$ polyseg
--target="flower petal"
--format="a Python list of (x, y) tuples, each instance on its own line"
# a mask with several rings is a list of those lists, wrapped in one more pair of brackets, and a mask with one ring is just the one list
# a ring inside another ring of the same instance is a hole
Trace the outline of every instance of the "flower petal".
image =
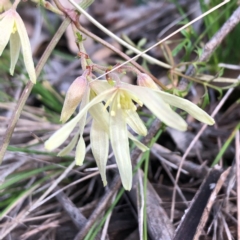
[(131, 110), (126, 110), (124, 111), (126, 115), (126, 120), (127, 124), (131, 127), (133, 131), (140, 135), (145, 136), (146, 136), (147, 133), (147, 129), (143, 122), (140, 118), (138, 114), (135, 111)]
[(46, 150), (51, 151), (57, 148), (68, 138), (70, 134), (73, 130), (78, 122), (77, 119), (73, 119), (70, 121), (57, 131), (45, 142), (45, 149), (48, 149)]
[(101, 126), (97, 121), (93, 120), (90, 134), (91, 146), (92, 152), (96, 161), (104, 186), (106, 186), (107, 182), (106, 177), (106, 168), (108, 156), (109, 148), (109, 138), (108, 134)]
[(122, 88), (131, 93), (137, 95), (140, 99), (149, 109), (153, 114), (167, 125), (171, 127), (181, 131), (185, 131), (187, 128), (187, 123), (175, 112), (171, 109), (169, 105), (164, 102), (158, 95), (158, 94), (151, 89), (143, 87), (130, 85), (128, 84), (122, 84)]
[(95, 91), (93, 92), (96, 92), (98, 94), (99, 94), (112, 88), (112, 86), (105, 80), (95, 80), (91, 82), (90, 83), (91, 88)]
[(113, 105), (117, 105), (115, 98), (114, 100), (111, 107), (113, 107), (115, 111), (115, 116), (111, 116), (110, 119), (110, 137), (111, 143), (118, 167), (123, 186), (126, 190), (130, 190), (132, 186), (132, 166), (131, 162), (129, 149), (128, 134), (125, 118), (123, 116), (122, 109), (120, 109)]
[(67, 155), (72, 151), (76, 144), (79, 136), (79, 132), (76, 134), (75, 135), (67, 146), (62, 149), (57, 155), (58, 156), (65, 156)]
[(18, 33), (21, 41), (21, 45), (22, 49), (23, 57), (26, 69), (28, 73), (30, 80), (34, 83), (36, 83), (36, 74), (33, 61), (31, 47), (26, 29), (24, 24), (21, 18), (17, 12), (15, 12), (15, 21), (17, 28)]
[(198, 120), (209, 125), (213, 125), (215, 123), (214, 119), (210, 116), (204, 111), (196, 105), (191, 102), (187, 100), (173, 95), (159, 90), (156, 90), (156, 91), (161, 97), (165, 102), (171, 105), (184, 110)]
[(15, 66), (17, 61), (18, 60), (21, 46), (20, 43), (20, 38), (18, 32), (15, 32), (15, 33), (11, 35), (10, 40), (10, 53), (11, 59), (10, 74), (13, 75), (14, 73)]
[(138, 140), (138, 139), (129, 132), (128, 131), (128, 136), (134, 143), (142, 152), (146, 152), (145, 151), (149, 150), (149, 148)]
[(100, 126), (107, 132), (109, 132), (109, 114), (107, 110), (104, 107), (102, 103), (97, 103), (96, 105), (92, 106), (89, 110), (89, 112), (94, 120), (95, 121), (97, 122), (99, 126)]
[(14, 19), (12, 15), (7, 12), (6, 12), (5, 16), (0, 22), (0, 55), (1, 57), (2, 53), (6, 46), (9, 40), (13, 30), (14, 23)]
[(76, 149), (75, 158), (76, 165), (81, 166), (83, 163), (85, 157), (86, 151), (86, 146), (84, 140), (82, 136), (80, 136)]

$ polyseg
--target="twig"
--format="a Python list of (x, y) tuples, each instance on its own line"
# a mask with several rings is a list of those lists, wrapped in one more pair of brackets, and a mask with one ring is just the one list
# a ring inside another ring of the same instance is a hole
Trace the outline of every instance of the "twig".
[[(0, 164), (1, 164), (7, 148), (9, 144), (11, 137), (13, 133), (18, 120), (20, 116), (24, 106), (29, 96), (34, 85), (30, 80), (26, 85), (18, 102), (15, 108), (8, 126), (4, 136), (3, 137), (2, 143), (0, 151)], [(67, 28), (71, 21), (69, 18), (65, 18), (61, 25), (53, 37), (51, 41), (46, 49), (43, 54), (36, 67), (36, 73), (37, 77), (38, 77), (44, 66), (50, 55), (60, 39), (63, 34)]]
[[(79, 24), (76, 24), (77, 29), (85, 34), (89, 37), (93, 39), (98, 42), (104, 46), (108, 48), (120, 56), (124, 59), (128, 61), (132, 59), (127, 55), (115, 47), (111, 44), (102, 39), (91, 32), (89, 31), (85, 28)], [(136, 62), (135, 61), (131, 61), (130, 64), (131, 64), (135, 67), (142, 72), (143, 72), (149, 75), (154, 81), (157, 84), (164, 90), (167, 90), (165, 86), (153, 75), (150, 73), (140, 65)]]
[(240, 144), (240, 140), (239, 131), (236, 132), (235, 142), (236, 156), (235, 154), (236, 162), (236, 170), (237, 188), (237, 217), (238, 221), (237, 228), (237, 239), (240, 240)]
[[(203, 50), (203, 52), (197, 61), (200, 62), (207, 61), (214, 51), (221, 43), (224, 39), (240, 21), (240, 7), (238, 7), (231, 16), (224, 24), (220, 29), (206, 44)], [(188, 80), (186, 78), (182, 78), (180, 81), (179, 85), (179, 89), (184, 90), (185, 90), (188, 84)], [(190, 76), (194, 75), (196, 69), (195, 69), (193, 65), (190, 65), (187, 70), (185, 74), (185, 75)]]
[(117, 192), (121, 185), (121, 180), (119, 175), (117, 174), (112, 181), (109, 187), (104, 195), (100, 200), (97, 206), (89, 218), (86, 224), (76, 236), (74, 239), (75, 240), (80, 240), (84, 239), (84, 238), (90, 229), (96, 221), (100, 215), (109, 205), (111, 200), (116, 192)]
[(210, 196), (207, 204), (202, 215), (202, 217), (197, 229), (197, 231), (195, 235), (193, 240), (198, 240), (208, 219), (208, 217), (210, 213), (212, 207), (214, 203), (218, 193), (222, 187), (224, 183), (226, 180), (231, 168), (230, 167), (222, 173), (213, 191)]
[[(154, 144), (152, 148), (151, 147), (151, 152), (158, 158), (161, 160), (161, 158), (166, 158), (169, 162), (174, 163), (178, 169), (182, 158), (179, 156), (171, 152), (171, 151), (164, 147), (158, 144)], [(207, 174), (209, 170), (209, 168), (205, 165), (200, 166), (190, 161), (184, 161), (182, 166), (182, 170), (183, 169), (188, 172), (191, 176), (198, 178), (204, 178)]]
[(111, 37), (122, 45), (131, 50), (137, 54), (141, 54), (141, 56), (148, 60), (152, 63), (154, 63), (165, 68), (167, 68), (169, 69), (173, 67), (156, 59), (148, 55), (134, 47), (126, 42), (110, 31), (102, 25), (97, 21), (82, 8), (74, 1), (73, 0), (69, 0), (70, 3), (82, 14), (92, 23), (98, 28), (100, 29), (109, 36)]
[[(63, 207), (64, 209), (68, 214), (77, 228), (80, 230), (83, 227), (87, 220), (84, 216), (80, 211), (66, 195), (65, 193), (61, 191), (62, 192), (58, 193), (56, 197), (59, 202)], [(55, 189), (57, 190), (60, 188), (58, 187)]]
[[(109, 227), (109, 223), (113, 212), (112, 210), (111, 212), (108, 216), (104, 225), (103, 230), (101, 236), (101, 240), (106, 240), (108, 227)], [(112, 199), (112, 203), (113, 203), (116, 197), (116, 194), (115, 194)]]
[[(139, 57), (141, 56), (145, 57), (146, 56), (150, 57), (147, 55), (145, 55), (145, 53), (164, 42), (173, 36), (177, 33), (181, 31), (200, 19), (207, 15), (229, 2), (231, 0), (225, 0), (216, 6), (212, 8), (208, 11), (204, 13), (198, 17), (186, 24), (182, 27), (173, 32), (163, 39), (159, 41), (155, 44), (153, 45), (149, 48), (143, 51), (142, 52), (135, 48), (131, 47), (130, 49), (133, 51), (138, 53), (137, 55), (125, 62), (115, 67), (107, 73), (110, 73), (118, 69), (134, 60)], [(97, 24), (98, 27), (107, 34), (126, 46), (124, 41), (123, 40), (124, 43), (122, 43), (122, 39), (118, 38), (116, 35), (111, 32), (110, 32), (105, 28), (102, 26), (97, 22), (83, 9), (75, 2), (73, 0), (69, 0), (75, 7), (91, 21), (94, 21), (94, 24)], [(158, 60), (157, 63), (155, 59), (155, 64), (162, 66), (162, 62), (160, 65)], [(98, 79), (106, 75), (107, 74), (102, 74), (104, 75), (101, 75), (97, 78), (95, 79)], [(166, 68), (171, 68), (171, 66), (170, 66)]]
[(183, 217), (176, 231), (176, 233), (174, 237), (174, 240), (192, 240), (195, 234), (204, 210), (205, 209), (213, 191), (213, 189), (218, 181), (219, 178), (221, 174), (220, 170), (212, 169), (206, 177), (201, 185), (201, 186), (194, 198), (191, 202), (190, 206)]
[[(147, 220), (147, 224), (148, 234), (150, 237), (150, 239), (165, 240), (172, 240), (172, 239), (174, 235), (174, 228), (165, 210), (162, 206), (162, 201), (161, 199), (150, 182), (148, 180), (147, 184), (146, 193), (146, 200), (145, 204), (146, 206)], [(138, 187), (138, 182), (139, 182), (137, 177), (135, 174), (133, 181), (133, 188), (129, 193), (129, 195), (131, 199), (133, 204), (137, 205), (137, 194), (139, 195), (137, 187)], [(140, 171), (141, 178), (143, 178), (144, 174), (142, 170), (140, 168), (139, 172)]]

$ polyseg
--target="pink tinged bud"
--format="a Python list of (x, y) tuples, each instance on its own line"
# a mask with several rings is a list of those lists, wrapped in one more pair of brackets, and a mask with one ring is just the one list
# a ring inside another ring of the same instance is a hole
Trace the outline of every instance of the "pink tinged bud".
[(86, 77), (81, 76), (77, 78), (76, 78), (70, 86), (67, 92), (61, 114), (60, 121), (65, 122), (69, 119), (74, 112), (81, 101), (85, 92), (87, 85), (87, 81)]
[(137, 77), (137, 83), (139, 86), (146, 87), (159, 90), (158, 86), (157, 85), (148, 75), (144, 73), (140, 73)]
[(6, 10), (10, 9), (12, 5), (10, 1), (11, 0), (0, 0), (0, 12), (6, 11)]

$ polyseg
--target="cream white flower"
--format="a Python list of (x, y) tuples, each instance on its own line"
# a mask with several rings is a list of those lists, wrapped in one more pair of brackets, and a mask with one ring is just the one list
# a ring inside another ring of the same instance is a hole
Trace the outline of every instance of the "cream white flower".
[(0, 57), (10, 38), (10, 51), (11, 59), (10, 74), (13, 76), (16, 63), (18, 59), (20, 51), (20, 47), (22, 49), (23, 57), (26, 69), (28, 73), (30, 79), (34, 84), (36, 81), (36, 75), (33, 62), (31, 48), (29, 40), (26, 29), (23, 22), (21, 18), (15, 9), (10, 9), (0, 15)]
[[(53, 150), (62, 144), (68, 137), (80, 120), (81, 120), (88, 110), (93, 117), (93, 125), (91, 131), (91, 142), (93, 149), (94, 155), (97, 161), (104, 184), (106, 183), (105, 172), (108, 150), (108, 137), (111, 143), (119, 170), (123, 186), (126, 190), (130, 190), (132, 185), (132, 168), (129, 149), (129, 138), (134, 137), (128, 135), (127, 124), (139, 135), (146, 135), (147, 131), (146, 128), (136, 112), (136, 108), (135, 104), (137, 103), (141, 106), (144, 104), (162, 121), (169, 126), (182, 131), (187, 130), (187, 123), (175, 112), (171, 108), (169, 104), (182, 109), (193, 115), (196, 118), (205, 123), (212, 125), (214, 121), (210, 116), (194, 104), (187, 100), (177, 97), (165, 92), (155, 89), (131, 85), (126, 83), (118, 83), (113, 87), (109, 85), (107, 81), (95, 81), (91, 83), (91, 87), (98, 95), (91, 100), (79, 113), (78, 115), (66, 124), (59, 130), (53, 134), (45, 144), (46, 149)], [(103, 100), (106, 103), (104, 108), (102, 104)], [(109, 106), (109, 113), (106, 111)]]

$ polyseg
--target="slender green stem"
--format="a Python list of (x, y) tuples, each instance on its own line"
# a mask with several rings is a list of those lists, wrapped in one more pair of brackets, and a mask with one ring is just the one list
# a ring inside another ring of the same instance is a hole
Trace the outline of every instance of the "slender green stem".
[(72, 4), (91, 22), (105, 33), (114, 39), (122, 45), (131, 50), (137, 54), (141, 54), (141, 56), (148, 60), (152, 63), (154, 63), (158, 65), (168, 69), (173, 68), (170, 65), (160, 61), (148, 55), (129, 44), (110, 31), (102, 25), (97, 21), (82, 8), (72, 0), (69, 0), (71, 4)]
[[(34, 85), (30, 80), (26, 85), (18, 102), (11, 117), (11, 119), (4, 136), (3, 137), (2, 143), (0, 151), (0, 164), (1, 164), (12, 135), (15, 127), (22, 111)], [(38, 77), (53, 50), (63, 34), (65, 32), (71, 21), (69, 18), (65, 18), (65, 19), (57, 31), (46, 49), (38, 63), (36, 67), (36, 73), (37, 77)]]
[(148, 169), (149, 163), (150, 151), (146, 151), (145, 153), (145, 157), (144, 174), (144, 212), (143, 229), (143, 236), (144, 236), (143, 238), (144, 240), (147, 239), (147, 205), (146, 207), (147, 203), (147, 191), (148, 175)]
[(224, 144), (216, 157), (211, 165), (211, 167), (212, 167), (219, 163), (220, 160), (223, 155), (224, 154), (231, 143), (236, 134), (236, 133), (240, 128), (240, 122), (235, 128), (231, 134), (228, 138), (226, 142)]
[[(75, 25), (77, 29), (81, 32), (85, 34), (89, 37), (93, 39), (101, 44), (114, 52), (120, 56), (140, 71), (145, 73), (151, 77), (156, 84), (160, 86), (163, 90), (167, 90), (167, 89), (164, 84), (163, 84), (153, 75), (136, 62), (127, 55), (121, 51), (120, 50), (104, 40), (94, 34), (86, 29), (82, 26), (76, 22)], [(117, 69), (115, 66), (114, 69)]]
[[(159, 41), (147, 49), (141, 52), (128, 44), (126, 44), (126, 42), (119, 38), (117, 36), (101, 25), (94, 19), (83, 9), (73, 0), (69, 0), (70, 3), (76, 7), (76, 9), (84, 15), (94, 24), (107, 34), (126, 47), (132, 50), (133, 51), (138, 53), (138, 54), (129, 60), (119, 65), (107, 73), (109, 73), (118, 69), (124, 65), (141, 56), (149, 59), (150, 56), (146, 55), (145, 53), (164, 42), (173, 36), (177, 33), (181, 31), (200, 19), (219, 8), (231, 0), (225, 0), (219, 4), (203, 14), (202, 14), (193, 20), (178, 29), (163, 39)], [(161, 62), (153, 58), (155, 64), (157, 64), (166, 68), (171, 68), (173, 67), (169, 65)], [(104, 76), (102, 75), (97, 78), (98, 79), (102, 77)], [(153, 59), (149, 60), (152, 61), (152, 60)]]

